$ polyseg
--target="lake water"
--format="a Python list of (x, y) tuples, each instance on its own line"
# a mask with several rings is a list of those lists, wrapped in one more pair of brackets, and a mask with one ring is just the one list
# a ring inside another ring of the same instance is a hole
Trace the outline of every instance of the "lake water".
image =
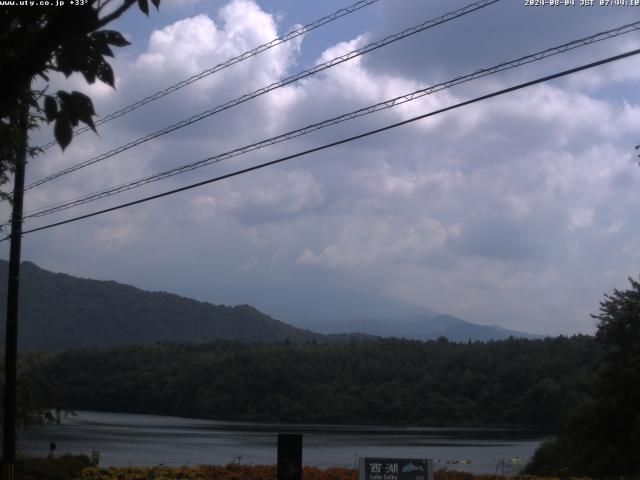
[(211, 421), (185, 418), (145, 415), (105, 413), (82, 411), (57, 425), (30, 427), (19, 432), (19, 449), (27, 454), (45, 456), (48, 452), (50, 442), (56, 441), (57, 453), (89, 454), (93, 450), (100, 450), (100, 465), (174, 465), (227, 464), (234, 461), (246, 464), (276, 464), (277, 433), (303, 433), (303, 463), (322, 467), (333, 466), (355, 467), (358, 456), (433, 458), (435, 467), (483, 473), (503, 472), (499, 461), (504, 460), (505, 473), (516, 473), (531, 455), (545, 436), (525, 431), (433, 428), (349, 427), (339, 426), (255, 424)]

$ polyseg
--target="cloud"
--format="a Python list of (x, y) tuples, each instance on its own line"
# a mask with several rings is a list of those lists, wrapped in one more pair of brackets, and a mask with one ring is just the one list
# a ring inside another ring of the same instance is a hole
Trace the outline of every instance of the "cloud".
[[(543, 333), (591, 332), (600, 295), (637, 274), (628, 260), (638, 257), (637, 234), (640, 224), (636, 214), (640, 177), (634, 158), (640, 127), (640, 102), (619, 85), (637, 89), (636, 67), (625, 73), (627, 63), (516, 92), (288, 162), (111, 214), (25, 237), (25, 257), (52, 269), (75, 274), (130, 282), (145, 288), (162, 289), (221, 303), (257, 303), (287, 313), (289, 321), (308, 314), (299, 298), (313, 298), (313, 306), (335, 305), (332, 316), (373, 314), (382, 302), (354, 301), (352, 305), (336, 292), (356, 286), (370, 295), (412, 302), (475, 321)], [(59, 201), (234, 148), (401, 95), (453, 76), (611, 27), (621, 19), (621, 9), (526, 9), (516, 2), (500, 2), (493, 7), (351, 61), (244, 104), (28, 193), (27, 209)], [(119, 57), (114, 67), (119, 77), (117, 91), (92, 86), (97, 109), (105, 113), (280, 35), (278, 20), (252, 1), (234, 0), (222, 8), (215, 17), (202, 13), (160, 27), (150, 35), (147, 49), (135, 58)], [(100, 128), (100, 136), (79, 136), (65, 154), (54, 151), (28, 165), (34, 179), (268, 84), (300, 69), (298, 62), (305, 53), (306, 39), (300, 38), (234, 66)], [(515, 82), (613, 51), (616, 45), (607, 43), (447, 91), (157, 183), (47, 220), (57, 220), (178, 187), (354, 135), (449, 105)], [(440, 0), (428, 3), (412, 1), (378, 4), (378, 23), (329, 43), (315, 60), (316, 64), (459, 6)]]
[(199, 4), (203, 1), (201, 0), (165, 0), (162, 4), (162, 6), (171, 9), (178, 9), (189, 8)]
[(447, 229), (439, 222), (430, 218), (421, 218), (412, 223), (391, 218), (357, 218), (344, 225), (335, 242), (325, 246), (317, 254), (307, 248), (297, 259), (297, 263), (304, 264), (323, 264), (331, 268), (358, 268), (382, 261), (393, 262), (400, 264), (408, 262), (421, 262), (423, 258), (444, 245), (448, 237), (457, 235), (456, 228)]
[(250, 185), (248, 189), (236, 188), (232, 185), (224, 185), (214, 193), (196, 196), (192, 202), (196, 215), (200, 216), (199, 207), (206, 207), (203, 214), (207, 216), (223, 213), (234, 216), (246, 223), (252, 225), (282, 219), (289, 219), (321, 207), (324, 201), (323, 187), (308, 172), (293, 170), (280, 175), (269, 172), (264, 172), (260, 183)]
[(593, 221), (593, 210), (589, 208), (576, 208), (569, 213), (570, 218), (568, 228), (571, 231), (578, 229), (586, 228), (592, 225)]

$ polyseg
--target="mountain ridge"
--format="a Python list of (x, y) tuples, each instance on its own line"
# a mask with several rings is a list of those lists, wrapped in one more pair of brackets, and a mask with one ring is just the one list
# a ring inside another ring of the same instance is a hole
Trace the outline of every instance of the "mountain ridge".
[[(52, 351), (70, 348), (104, 348), (133, 344), (146, 344), (169, 340), (179, 342), (200, 342), (219, 339), (255, 342), (339, 340), (291, 326), (273, 318), (248, 305), (227, 306), (208, 303), (166, 292), (151, 292), (113, 281), (85, 279), (62, 273), (54, 273), (43, 269), (31, 262), (22, 262), (21, 277), (19, 344), (21, 349)], [(4, 338), (6, 298), (0, 296), (0, 332)], [(0, 276), (7, 277), (8, 263), (0, 260)]]
[[(444, 336), (453, 341), (483, 340), (497, 340), (514, 336), (528, 338), (539, 337), (498, 327), (477, 325), (449, 315), (436, 313), (410, 316), (403, 319), (371, 320), (372, 319), (329, 321), (292, 325), (278, 320), (250, 305), (245, 304), (233, 306), (219, 305), (162, 291), (148, 291), (111, 280), (97, 280), (81, 278), (64, 273), (51, 272), (26, 260), (22, 264), (20, 310), (19, 345), (22, 350), (56, 351), (71, 348), (107, 348), (126, 345), (145, 344), (167, 341), (193, 343), (200, 343), (219, 339), (246, 342), (313, 342), (334, 343), (377, 336), (429, 340)], [(6, 296), (0, 296), (0, 335), (4, 337), (6, 306)], [(7, 279), (8, 262), (0, 259), (0, 277)]]
[(426, 315), (405, 317), (397, 319), (368, 319), (320, 321), (313, 321), (300, 324), (304, 328), (323, 333), (330, 331), (334, 333), (346, 333), (359, 332), (382, 337), (394, 337), (425, 341), (436, 339), (441, 336), (455, 342), (501, 340), (513, 337), (535, 339), (544, 336), (509, 329), (496, 325), (481, 325), (472, 323), (448, 314), (436, 314), (431, 317)]

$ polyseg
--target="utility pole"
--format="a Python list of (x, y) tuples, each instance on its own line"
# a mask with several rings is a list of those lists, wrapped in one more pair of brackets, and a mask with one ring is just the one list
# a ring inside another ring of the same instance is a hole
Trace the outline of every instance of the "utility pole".
[(19, 108), (17, 123), (17, 131), (20, 138), (17, 146), (13, 196), (10, 243), (9, 274), (8, 282), (5, 351), (5, 373), (3, 423), (3, 453), (2, 480), (15, 480), (16, 426), (17, 343), (19, 286), (23, 208), (24, 181), (26, 161), (29, 105), (24, 96)]

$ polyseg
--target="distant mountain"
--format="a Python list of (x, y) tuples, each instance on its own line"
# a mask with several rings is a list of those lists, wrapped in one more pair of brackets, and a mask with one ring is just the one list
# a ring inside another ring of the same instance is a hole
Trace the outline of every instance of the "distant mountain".
[[(319, 275), (312, 282), (304, 278), (297, 282), (287, 282), (284, 287), (280, 283), (259, 288), (255, 285), (251, 288), (252, 296), (251, 304), (281, 320), (296, 326), (322, 319), (340, 318), (357, 319), (373, 318), (386, 319), (395, 319), (413, 317), (436, 317), (439, 312), (373, 292), (353, 284), (346, 284), (328, 276), (323, 277)], [(287, 291), (287, 300), (282, 302), (282, 291)]]
[(542, 338), (542, 336), (507, 329), (497, 326), (488, 326), (471, 323), (450, 315), (437, 314), (433, 316), (424, 315), (405, 317), (397, 319), (371, 320), (334, 320), (312, 321), (304, 323), (303, 327), (322, 333), (351, 333), (355, 332), (384, 337), (394, 337), (421, 340), (432, 340), (442, 336), (447, 338), (451, 341), (462, 342), (470, 340), (474, 341), (503, 340), (511, 336), (522, 338)]
[[(220, 339), (248, 342), (316, 341), (323, 342), (345, 342), (353, 338), (366, 338), (370, 336), (396, 337), (423, 340), (435, 339), (443, 335), (452, 341), (483, 340), (501, 340), (510, 336), (532, 338), (536, 336), (499, 327), (478, 325), (447, 315), (416, 307), (418, 314), (390, 320), (322, 321), (307, 321), (302, 325), (294, 326), (275, 319), (249, 305), (230, 306), (207, 303), (164, 292), (150, 292), (112, 281), (91, 280), (45, 270), (30, 262), (23, 262), (21, 270), (19, 348), (26, 350), (56, 351), (71, 348), (100, 348), (167, 341), (197, 343)], [(6, 307), (6, 294), (0, 294), (0, 338), (4, 342)], [(0, 259), (0, 281), (6, 285), (8, 263)]]
[[(202, 342), (217, 339), (226, 339), (250, 342), (301, 341), (348, 341), (348, 336), (341, 335), (324, 336), (280, 322), (248, 305), (233, 306), (215, 305), (163, 292), (150, 292), (112, 281), (101, 281), (78, 278), (66, 274), (47, 271), (30, 262), (23, 262), (21, 268), (19, 349), (52, 351), (73, 348), (109, 347), (133, 344), (146, 344), (169, 340), (175, 342)], [(0, 333), (3, 343), (6, 318), (6, 293), (0, 294)], [(0, 260), (0, 278), (6, 286), (8, 262)]]

